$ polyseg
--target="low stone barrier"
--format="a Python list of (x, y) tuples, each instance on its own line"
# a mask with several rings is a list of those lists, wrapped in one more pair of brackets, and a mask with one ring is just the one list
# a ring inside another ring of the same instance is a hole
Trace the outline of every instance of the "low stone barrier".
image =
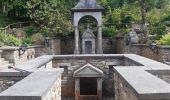
[[(6, 58), (4, 59), (15, 65), (18, 65), (23, 63), (27, 61), (35, 58), (35, 52), (34, 48), (30, 47), (29, 46), (25, 52), (22, 52), (19, 47), (4, 47), (0, 48), (0, 50), (4, 51), (1, 53), (3, 58)], [(22, 53), (23, 54), (20, 53), (21, 51)]]
[(36, 71), (17, 83), (1, 93), (0, 94), (0, 100), (61, 100), (61, 75), (63, 71), (63, 69), (44, 69), (42, 70)]
[(114, 74), (115, 86), (115, 100), (169, 100), (170, 98), (170, 83), (169, 79), (170, 75), (170, 66), (167, 65), (150, 59), (136, 55), (124, 55), (127, 57), (132, 60), (136, 61), (142, 64), (144, 66), (140, 67), (120, 67), (118, 66), (114, 68), (115, 76)]
[(170, 62), (170, 46), (166, 45), (168, 46), (164, 45), (165, 46), (161, 45), (163, 46), (159, 45), (157, 45), (156, 48), (152, 49), (150, 45), (142, 44), (134, 44), (126, 46), (125, 45), (124, 52), (124, 53), (128, 53), (140, 55), (154, 60), (162, 62), (166, 62), (166, 61)]

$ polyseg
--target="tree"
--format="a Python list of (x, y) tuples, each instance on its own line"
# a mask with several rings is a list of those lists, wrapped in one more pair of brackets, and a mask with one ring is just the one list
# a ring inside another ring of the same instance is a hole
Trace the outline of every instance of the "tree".
[(32, 19), (38, 24), (40, 25), (41, 29), (45, 31), (45, 32), (50, 34), (63, 33), (69, 32), (71, 29), (71, 23), (68, 16), (70, 12), (67, 11), (69, 11), (66, 5), (65, 6), (66, 2), (67, 1), (59, 0), (56, 3), (56, 0), (30, 0), (27, 2), (27, 6), (30, 17)]

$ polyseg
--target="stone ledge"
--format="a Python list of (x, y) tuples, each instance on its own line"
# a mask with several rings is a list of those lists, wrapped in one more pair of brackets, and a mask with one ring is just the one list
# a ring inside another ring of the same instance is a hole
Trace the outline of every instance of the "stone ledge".
[[(17, 83), (1, 93), (0, 94), (0, 100), (20, 100), (20, 98), (28, 98), (23, 100), (41, 100), (40, 98), (44, 97), (55, 83), (57, 79), (60, 79), (61, 77), (62, 72), (63, 74), (63, 69), (42, 69), (44, 70), (40, 70), (35, 72), (31, 74), (27, 77)], [(13, 98), (10, 97), (15, 97)], [(37, 99), (38, 98), (40, 99)]]
[(119, 74), (123, 80), (125, 80), (128, 85), (136, 92), (139, 97), (139, 98), (143, 100), (144, 99), (161, 99), (159, 100), (166, 99), (170, 99), (170, 84), (169, 84), (161, 79), (160, 79), (157, 77), (147, 72), (143, 69), (138, 67), (123, 67), (125, 68), (118, 67), (120, 68), (116, 67), (114, 68), (115, 72)]
[(44, 56), (39, 57), (29, 61), (23, 64), (16, 66), (16, 68), (18, 68), (29, 71), (29, 70), (39, 68), (48, 63), (53, 59), (53, 56), (48, 55), (44, 55)]
[[(0, 47), (0, 50), (15, 51), (20, 49), (20, 47), (16, 46), (2, 46), (4, 47)], [(36, 45), (38, 46), (31, 46), (27, 47), (27, 49), (38, 48), (45, 47), (41, 45)]]
[(127, 59), (131, 59), (131, 60), (139, 63), (146, 67), (146, 69), (151, 70), (149, 69), (156, 70), (165, 70), (170, 69), (170, 66), (167, 65), (156, 61), (154, 60), (149, 59), (145, 57), (140, 56), (135, 54), (125, 54), (125, 57), (129, 58)]

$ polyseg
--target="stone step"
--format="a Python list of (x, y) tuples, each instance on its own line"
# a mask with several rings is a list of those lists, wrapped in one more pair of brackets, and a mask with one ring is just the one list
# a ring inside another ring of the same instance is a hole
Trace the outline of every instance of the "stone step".
[(0, 70), (2, 69), (9, 68), (7, 67), (14, 65), (10, 63), (9, 64), (3, 65), (0, 66)]
[(0, 63), (4, 61), (5, 59), (4, 58), (0, 58)]
[(0, 66), (4, 65), (9, 64), (9, 61), (2, 61), (1, 63), (0, 61)]

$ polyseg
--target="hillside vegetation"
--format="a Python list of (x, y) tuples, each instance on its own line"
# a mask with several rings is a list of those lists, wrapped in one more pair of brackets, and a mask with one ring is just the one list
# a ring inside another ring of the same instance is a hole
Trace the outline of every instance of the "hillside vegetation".
[[(104, 23), (103, 30), (103, 35), (109, 37), (114, 37), (116, 33), (120, 30), (124, 30), (124, 33), (128, 33), (130, 28), (131, 28), (132, 24), (140, 24), (144, 25), (149, 24), (148, 28), (143, 30), (145, 34), (155, 34), (157, 35), (156, 39), (159, 40), (163, 35), (167, 34), (166, 27), (168, 26), (164, 23), (170, 20), (170, 0), (97, 0), (105, 9), (103, 15), (103, 25)], [(46, 36), (57, 36), (55, 35), (66, 36), (71, 35), (73, 34), (73, 30), (71, 22), (71, 8), (75, 6), (79, 0), (1, 0), (0, 3), (0, 12), (2, 12), (3, 16), (10, 17), (14, 17), (30, 19), (35, 22), (38, 26), (39, 33)], [(3, 26), (7, 24), (12, 21), (1, 20), (5, 18), (0, 17), (0, 26)]]

